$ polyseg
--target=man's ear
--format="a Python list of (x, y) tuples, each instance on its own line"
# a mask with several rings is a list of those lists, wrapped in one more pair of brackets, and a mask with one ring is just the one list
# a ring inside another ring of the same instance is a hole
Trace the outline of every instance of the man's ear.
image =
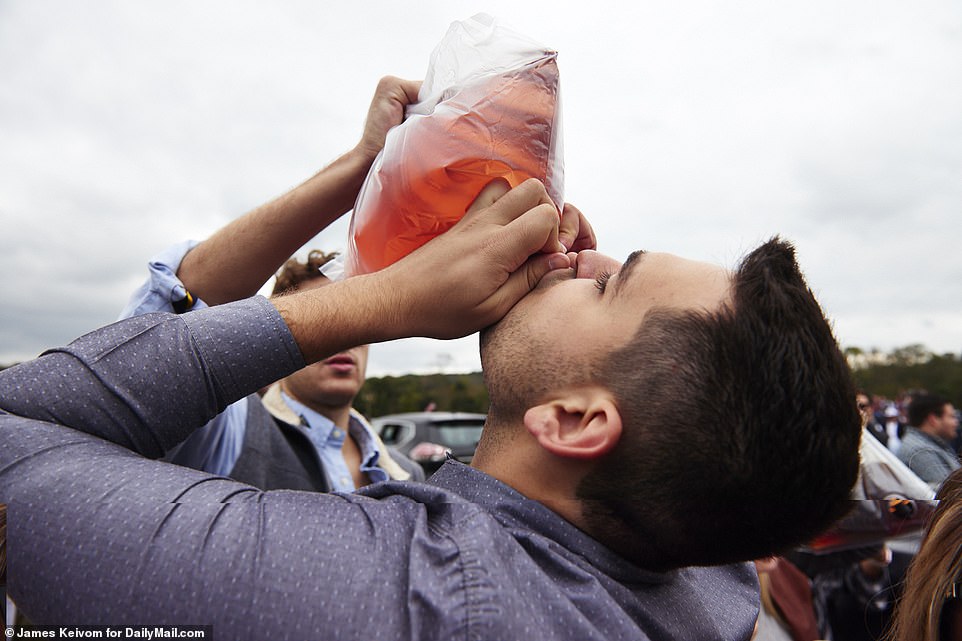
[(571, 395), (556, 399), (528, 409), (524, 417), (525, 427), (544, 449), (560, 457), (583, 459), (594, 459), (607, 453), (620, 439), (622, 428), (621, 416), (613, 401), (605, 393), (580, 391)]

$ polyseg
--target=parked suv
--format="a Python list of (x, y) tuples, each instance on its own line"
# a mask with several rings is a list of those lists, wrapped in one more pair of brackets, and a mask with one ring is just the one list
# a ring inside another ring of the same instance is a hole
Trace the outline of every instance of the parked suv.
[(444, 412), (414, 412), (382, 416), (371, 420), (371, 424), (386, 445), (394, 448), (420, 464), (428, 475), (437, 470), (445, 460), (448, 450), (457, 459), (467, 464), (471, 461), (485, 422), (486, 415), (478, 413)]

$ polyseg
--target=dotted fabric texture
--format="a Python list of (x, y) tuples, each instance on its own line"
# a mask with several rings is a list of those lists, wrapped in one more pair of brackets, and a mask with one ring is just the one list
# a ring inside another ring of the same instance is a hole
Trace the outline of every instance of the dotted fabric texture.
[(611, 641), (617, 639), (742, 639), (749, 638), (759, 606), (755, 568), (746, 564), (654, 574), (631, 566), (551, 511), (477, 470), (449, 460), (427, 483), (386, 482), (345, 495), (284, 491), (261, 492), (241, 483), (149, 459), (180, 440), (224, 406), (303, 365), (297, 348), (273, 307), (261, 298), (179, 316), (158, 314), (130, 319), (93, 333), (35, 361), (0, 373), (0, 500), (8, 503), (8, 590), (15, 601), (35, 624), (213, 625), (216, 639), (559, 639)]

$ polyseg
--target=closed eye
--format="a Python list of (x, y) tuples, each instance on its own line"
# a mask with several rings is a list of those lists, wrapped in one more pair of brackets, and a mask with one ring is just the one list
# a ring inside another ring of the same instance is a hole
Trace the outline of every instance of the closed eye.
[(596, 277), (595, 282), (595, 287), (603, 294), (606, 290), (607, 285), (609, 280), (611, 276), (611, 273), (607, 271), (603, 271)]

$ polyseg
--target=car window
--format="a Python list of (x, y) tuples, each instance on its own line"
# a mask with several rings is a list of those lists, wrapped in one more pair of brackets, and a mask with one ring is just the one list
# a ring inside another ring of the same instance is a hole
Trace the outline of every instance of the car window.
[(458, 423), (438, 424), (434, 426), (439, 436), (439, 441), (444, 445), (450, 447), (472, 447), (476, 446), (480, 439), (484, 424), (482, 423), (473, 422), (471, 423)]
[(387, 423), (379, 425), (379, 435), (384, 444), (389, 445), (396, 446), (405, 442), (410, 439), (413, 434), (413, 425), (402, 423)]

